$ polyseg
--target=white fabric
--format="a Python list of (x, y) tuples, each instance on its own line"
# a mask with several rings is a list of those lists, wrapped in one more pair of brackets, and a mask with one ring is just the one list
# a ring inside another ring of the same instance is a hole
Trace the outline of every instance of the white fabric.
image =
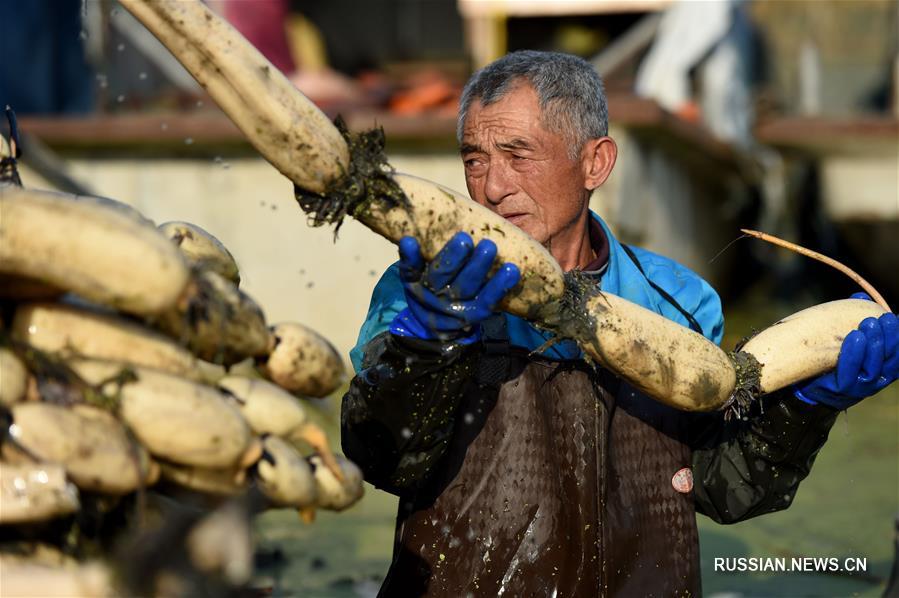
[(690, 75), (695, 68), (702, 92), (699, 102), (703, 121), (711, 132), (720, 138), (743, 145), (749, 145), (752, 117), (749, 76), (749, 29), (738, 10), (742, 0), (682, 0), (673, 5), (663, 16), (656, 38), (650, 50), (638, 69), (635, 90), (638, 95), (654, 99), (666, 110), (676, 112), (693, 99)]

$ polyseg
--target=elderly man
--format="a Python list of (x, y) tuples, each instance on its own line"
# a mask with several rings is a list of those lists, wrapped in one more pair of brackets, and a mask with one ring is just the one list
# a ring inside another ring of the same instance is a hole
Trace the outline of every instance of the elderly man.
[[(696, 510), (720, 522), (733, 522), (788, 507), (839, 411), (894, 380), (899, 366), (899, 333), (895, 315), (866, 322), (846, 340), (837, 372), (765, 399), (765, 407), (746, 421), (725, 421), (721, 413), (691, 414), (670, 409), (646, 397), (609, 372), (586, 362), (575, 344), (565, 340), (543, 350), (548, 334), (513, 316), (494, 312), (498, 302), (519, 280), (518, 268), (506, 263), (490, 276), (497, 249), (488, 239), (476, 244), (459, 232), (430, 264), (424, 261), (414, 238), (400, 241), (400, 261), (389, 268), (377, 286), (352, 359), (358, 373), (343, 401), (342, 427), (344, 452), (364, 469), (367, 481), (400, 497), (393, 561), (381, 595), (413, 596), (692, 595), (700, 592)], [(600, 79), (585, 60), (556, 53), (520, 52), (506, 56), (475, 74), (463, 92), (458, 131), (468, 190), (474, 201), (505, 217), (543, 244), (566, 270), (578, 268), (592, 275), (604, 292), (618, 294), (720, 342), (723, 320), (718, 295), (694, 273), (666, 258), (621, 244), (587, 205), (592, 191), (604, 183), (616, 161), (616, 144), (607, 135), (606, 103)]]

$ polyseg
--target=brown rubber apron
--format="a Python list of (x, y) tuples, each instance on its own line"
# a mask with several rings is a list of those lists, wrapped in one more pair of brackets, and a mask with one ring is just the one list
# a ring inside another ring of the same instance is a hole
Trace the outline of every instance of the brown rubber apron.
[(456, 434), (428, 484), (413, 496), (401, 497), (393, 563), (381, 591), (381, 596), (688, 596), (700, 593), (699, 550), (692, 493), (677, 491), (671, 481), (677, 472), (690, 467), (691, 453), (685, 443), (687, 419), (679, 412), (652, 401), (610, 375), (583, 362), (548, 362), (513, 349), (505, 360), (508, 369), (497, 390), (471, 383), (456, 414)]

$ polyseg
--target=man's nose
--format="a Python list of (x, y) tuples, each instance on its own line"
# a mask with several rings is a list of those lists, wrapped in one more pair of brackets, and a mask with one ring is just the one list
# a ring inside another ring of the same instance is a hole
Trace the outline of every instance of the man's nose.
[(508, 196), (514, 193), (514, 181), (512, 175), (509, 171), (509, 166), (503, 161), (494, 160), (489, 164), (485, 179), (484, 193), (487, 201), (494, 205), (498, 205)]

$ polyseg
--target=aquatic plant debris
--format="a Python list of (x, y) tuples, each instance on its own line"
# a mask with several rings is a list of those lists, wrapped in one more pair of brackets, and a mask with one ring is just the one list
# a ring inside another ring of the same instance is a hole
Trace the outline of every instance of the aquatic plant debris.
[(582, 347), (590, 345), (597, 349), (599, 340), (593, 332), (596, 328), (596, 319), (588, 307), (589, 300), (602, 294), (599, 281), (596, 276), (579, 270), (572, 270), (564, 274), (564, 290), (559, 299), (542, 305), (534, 305), (533, 309), (526, 317), (539, 327), (553, 332), (557, 335), (536, 351), (541, 352), (556, 343), (566, 339), (574, 340)]
[(348, 171), (331, 183), (323, 194), (314, 193), (294, 185), (295, 200), (309, 217), (309, 225), (316, 226), (335, 224), (335, 239), (345, 216), (360, 218), (374, 201), (387, 208), (400, 207), (410, 208), (408, 200), (399, 186), (391, 177), (395, 170), (389, 165), (384, 149), (386, 135), (381, 127), (358, 133), (351, 133), (342, 118), (338, 115), (334, 123), (346, 142), (350, 153)]
[(751, 406), (762, 393), (760, 380), (763, 365), (751, 354), (738, 349), (727, 353), (736, 370), (736, 385), (732, 395), (719, 409), (726, 410), (726, 418), (733, 416), (741, 418), (746, 414)]

